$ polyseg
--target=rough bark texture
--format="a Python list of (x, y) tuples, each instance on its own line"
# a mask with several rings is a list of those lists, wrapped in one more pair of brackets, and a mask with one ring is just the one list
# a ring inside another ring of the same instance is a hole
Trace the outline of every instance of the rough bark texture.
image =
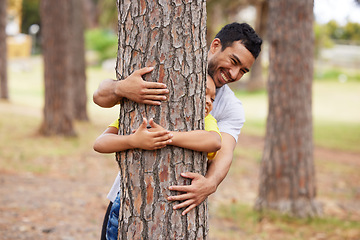
[(3, 99), (8, 99), (8, 94), (7, 73), (7, 57), (6, 36), (6, 31), (5, 33), (6, 25), (6, 18), (7, 14), (6, 13), (6, 9), (7, 5), (5, 0), (1, 0), (0, 3), (0, 98)]
[(320, 213), (320, 208), (315, 199), (316, 195), (315, 174), (313, 159), (312, 121), (312, 89), (313, 67), (313, 0), (270, 0), (269, 5), (269, 25), (270, 61), (268, 87), (269, 97), (269, 112), (267, 120), (267, 127), (265, 144), (261, 167), (259, 194), (256, 204), (257, 209), (274, 209), (300, 217), (313, 216)]
[[(152, 0), (130, 1), (118, 0), (119, 14), (119, 46), (117, 68), (118, 79), (123, 79), (129, 75), (135, 70), (145, 66), (155, 66), (154, 71), (146, 77), (146, 81), (155, 81), (164, 82), (170, 90), (169, 99), (160, 106), (147, 106), (127, 101), (123, 102), (120, 111), (120, 119), (119, 134), (128, 134), (139, 126), (143, 117), (152, 118), (166, 128), (175, 131), (185, 131), (203, 128), (205, 86), (206, 58), (207, 54), (205, 37), (206, 29), (206, 4), (204, 0), (192, 1), (156, 1)], [(121, 174), (121, 205), (119, 217), (119, 239), (205, 239), (207, 234), (207, 203), (202, 204), (185, 216), (181, 216), (181, 210), (172, 210), (173, 203), (167, 202), (166, 197), (172, 194), (167, 188), (171, 185), (191, 183), (181, 177), (179, 173), (189, 171), (204, 174), (206, 170), (206, 158), (204, 154), (174, 147), (167, 147), (157, 151), (127, 151), (117, 155)]]
[(42, 0), (40, 5), (42, 29), (42, 36), (45, 78), (45, 94), (44, 117), (40, 132), (45, 135), (65, 135), (67, 136), (74, 135), (73, 126), (73, 118), (71, 108), (71, 87), (69, 77), (69, 48), (70, 34), (68, 25), (69, 21), (70, 5), (70, 0), (55, 1), (49, 0)]
[(70, 18), (69, 27), (71, 28), (71, 32), (69, 44), (70, 50), (69, 49), (70, 59), (70, 78), (72, 94), (73, 111), (73, 115), (76, 120), (86, 121), (88, 120), (87, 111), (87, 104), (86, 81), (86, 75), (85, 70), (86, 66), (85, 59), (84, 34), (85, 23), (84, 8), (84, 0), (70, 0), (71, 4), (70, 11)]

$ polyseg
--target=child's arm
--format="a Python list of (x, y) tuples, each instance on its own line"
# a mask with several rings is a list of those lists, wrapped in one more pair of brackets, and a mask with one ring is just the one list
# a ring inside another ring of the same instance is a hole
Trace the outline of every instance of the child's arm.
[[(221, 138), (218, 133), (212, 131), (198, 130), (183, 132), (176, 132), (170, 131), (173, 136), (172, 141), (167, 145), (172, 145), (197, 151), (204, 152), (214, 152), (218, 151), (221, 147)], [(149, 122), (150, 126), (157, 131), (159, 131), (159, 129), (163, 129), (161, 126), (157, 124), (151, 119)]]
[(147, 150), (154, 150), (159, 149), (164, 147), (171, 142), (172, 136), (170, 132), (164, 129), (158, 129), (158, 131), (148, 131), (147, 127), (147, 123), (146, 119), (143, 119), (143, 122), (137, 130), (133, 134), (127, 135), (118, 135), (118, 129), (114, 127), (109, 127), (96, 139), (93, 147), (95, 151), (102, 153), (112, 153), (126, 150), (130, 149), (139, 148)]

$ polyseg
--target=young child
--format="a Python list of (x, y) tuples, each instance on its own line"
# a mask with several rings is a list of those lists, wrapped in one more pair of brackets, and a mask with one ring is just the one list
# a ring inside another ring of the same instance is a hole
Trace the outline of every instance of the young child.
[[(94, 150), (101, 153), (109, 153), (123, 151), (129, 149), (139, 148), (149, 150), (153, 150), (162, 148), (168, 145), (172, 145), (197, 151), (208, 152), (207, 158), (211, 160), (215, 157), (216, 153), (221, 147), (221, 135), (217, 125), (217, 120), (209, 113), (212, 109), (216, 91), (215, 85), (212, 78), (207, 74), (205, 116), (205, 130), (197, 130), (185, 132), (168, 131), (150, 119), (149, 124), (152, 128), (147, 129), (147, 120), (144, 118), (142, 123), (139, 128), (129, 135), (118, 135), (119, 120), (117, 120), (108, 127), (96, 140), (94, 144)], [(111, 207), (107, 224), (106, 233), (106, 239), (117, 239), (118, 231), (118, 221), (120, 206), (120, 194), (118, 193), (116, 198)]]
[(147, 128), (147, 119), (144, 118), (142, 123), (139, 128), (129, 135), (118, 135), (119, 119), (114, 122), (96, 139), (93, 147), (95, 151), (102, 153), (111, 153), (138, 148), (148, 150), (154, 150), (162, 148), (168, 145), (172, 145), (197, 151), (208, 152), (208, 159), (212, 159), (215, 157), (216, 153), (221, 147), (221, 135), (217, 126), (216, 119), (209, 114), (212, 109), (212, 104), (215, 98), (215, 85), (211, 77), (208, 74), (207, 79), (206, 95), (205, 116), (205, 130), (197, 130), (185, 132), (168, 131), (156, 123), (151, 119), (148, 121), (151, 128)]

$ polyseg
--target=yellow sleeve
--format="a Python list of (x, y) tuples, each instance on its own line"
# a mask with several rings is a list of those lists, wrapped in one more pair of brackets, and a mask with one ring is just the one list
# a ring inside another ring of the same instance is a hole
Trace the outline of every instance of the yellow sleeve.
[(111, 124), (107, 127), (114, 127), (118, 129), (119, 129), (119, 119), (116, 120)]
[[(213, 131), (217, 133), (218, 133), (222, 140), (221, 134), (218, 127), (216, 119), (210, 114), (208, 114), (205, 118), (205, 130), (208, 131)], [(214, 156), (215, 158), (217, 152), (212, 152), (207, 154), (207, 158), (210, 160), (214, 159)]]

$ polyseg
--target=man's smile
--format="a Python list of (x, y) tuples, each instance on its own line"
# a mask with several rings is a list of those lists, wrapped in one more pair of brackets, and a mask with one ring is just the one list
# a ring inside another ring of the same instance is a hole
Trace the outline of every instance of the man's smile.
[(221, 76), (225, 83), (228, 83), (229, 81), (229, 80), (223, 72), (221, 72)]

